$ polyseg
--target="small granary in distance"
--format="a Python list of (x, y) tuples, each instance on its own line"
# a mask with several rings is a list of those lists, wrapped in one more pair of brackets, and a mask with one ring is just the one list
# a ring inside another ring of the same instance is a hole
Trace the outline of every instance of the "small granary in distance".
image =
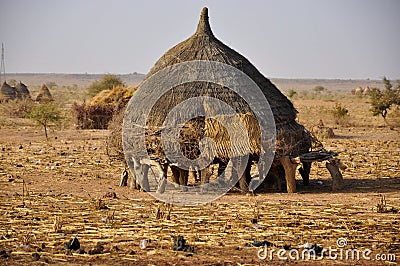
[(36, 101), (40, 103), (44, 103), (53, 101), (54, 100), (48, 88), (44, 83), (40, 88), (39, 93), (36, 98)]
[(17, 98), (17, 93), (16, 89), (5, 82), (4, 82), (1, 87), (0, 90), (0, 102), (7, 102), (11, 100), (13, 100)]
[(31, 99), (31, 96), (29, 91), (26, 85), (24, 84), (20, 81), (15, 87), (17, 94), (17, 98), (20, 99)]
[[(223, 43), (214, 36), (209, 23), (208, 10), (205, 6), (202, 11), (196, 32), (192, 36), (168, 50), (155, 64), (145, 78), (145, 81), (159, 71), (167, 67), (184, 62), (199, 60), (206, 60), (220, 62), (235, 67), (251, 78), (259, 87), (269, 103), (275, 120), (277, 137), (275, 157), (270, 173), (277, 173), (282, 176), (283, 167), (281, 161), (282, 157), (292, 156), (296, 157), (311, 150), (313, 139), (307, 130), (301, 125), (296, 122), (297, 112), (293, 105), (270, 80), (265, 77), (249, 60)], [(214, 83), (197, 81), (178, 85), (164, 94), (153, 107), (147, 122), (147, 149), (149, 154), (162, 160), (165, 156), (161, 148), (158, 129), (162, 128), (164, 120), (173, 108), (187, 99), (192, 97), (203, 96), (213, 97), (226, 103), (244, 118), (247, 130), (251, 130), (249, 137), (251, 148), (250, 158), (255, 161), (258, 155), (260, 142), (258, 137), (253, 133), (261, 130), (254, 124), (255, 120), (250, 118), (252, 111), (247, 103), (238, 95), (230, 89)], [(190, 128), (183, 133), (180, 142), (184, 154), (190, 159), (195, 158), (198, 154), (185, 153), (185, 150), (198, 150), (198, 143), (202, 136), (208, 132), (209, 136), (213, 137), (217, 143), (217, 155), (223, 163), (228, 156), (225, 152), (225, 146), (224, 132), (219, 133), (221, 128), (206, 120), (197, 119), (192, 121)], [(138, 113), (129, 114), (129, 122), (124, 119), (124, 123), (133, 123), (142, 114)], [(248, 184), (249, 170), (246, 177)], [(141, 110), (141, 106), (137, 106), (137, 110)], [(184, 148), (189, 143), (190, 147)], [(143, 105), (148, 104), (143, 101)]]

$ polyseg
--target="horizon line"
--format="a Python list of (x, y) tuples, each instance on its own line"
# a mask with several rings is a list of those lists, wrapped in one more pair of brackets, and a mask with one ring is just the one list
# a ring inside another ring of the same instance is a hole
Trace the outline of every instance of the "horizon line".
[[(145, 76), (147, 74), (137, 72), (125, 73), (117, 73), (107, 72), (103, 73), (95, 72), (92, 73), (88, 72), (37, 72), (9, 72), (5, 74), (7, 75), (43, 75), (47, 74), (50, 75), (106, 75), (108, 74), (120, 76), (129, 75), (143, 75)], [(359, 77), (349, 78), (317, 77), (265, 77), (269, 79), (273, 79), (302, 80), (363, 80), (376, 81), (380, 81), (382, 80), (384, 76), (380, 77), (382, 78), (361, 78)], [(392, 81), (400, 80), (400, 78), (389, 78), (386, 76), (389, 80), (394, 80)]]

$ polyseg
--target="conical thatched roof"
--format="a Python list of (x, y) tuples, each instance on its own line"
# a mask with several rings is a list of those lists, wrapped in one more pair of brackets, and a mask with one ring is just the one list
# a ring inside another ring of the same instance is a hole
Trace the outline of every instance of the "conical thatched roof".
[(54, 100), (48, 88), (44, 83), (40, 88), (39, 93), (36, 98), (36, 101), (41, 103), (53, 101)]
[[(311, 138), (304, 128), (295, 121), (297, 112), (293, 105), (279, 90), (271, 81), (262, 75), (246, 58), (224, 44), (215, 37), (211, 30), (207, 8), (203, 8), (196, 32), (189, 38), (173, 47), (161, 57), (147, 75), (144, 82), (151, 78), (157, 72), (168, 67), (185, 62), (202, 60), (213, 61), (224, 63), (242, 71), (256, 83), (268, 101), (272, 111), (275, 122), (277, 137), (276, 158), (286, 155), (297, 155), (308, 151), (311, 146)], [(203, 81), (196, 81), (181, 84), (174, 87), (161, 96), (152, 108), (146, 124), (147, 148), (148, 152), (163, 158), (163, 154), (159, 138), (160, 130), (164, 127), (163, 123), (173, 108), (190, 98), (200, 96), (205, 96), (217, 99), (226, 103), (234, 109), (236, 113), (243, 114), (240, 118), (249, 132), (250, 153), (259, 151), (260, 140), (252, 133), (261, 131), (255, 119), (251, 118), (253, 112), (246, 101), (232, 90), (219, 84)], [(182, 128), (184, 137), (180, 139), (179, 143), (185, 156), (191, 159), (194, 157), (186, 154), (184, 150), (187, 143), (195, 145), (203, 136), (210, 136), (217, 141), (217, 152), (221, 158), (230, 156), (227, 141), (225, 134), (216, 123), (206, 119), (198, 118)], [(138, 113), (129, 113), (124, 121), (129, 127), (129, 123), (134, 124), (141, 119), (142, 114)], [(235, 153), (240, 155), (242, 148), (247, 145), (243, 144), (233, 148)], [(144, 100), (143, 105), (149, 104)], [(136, 107), (141, 111), (141, 106)], [(160, 83), (160, 87), (165, 85)]]
[(191, 37), (175, 46), (165, 53), (157, 62), (147, 75), (146, 79), (158, 71), (168, 66), (188, 61), (197, 60), (210, 60), (224, 63), (232, 66), (242, 71), (254, 80), (263, 91), (268, 100), (272, 110), (278, 123), (294, 120), (296, 116), (296, 111), (291, 102), (266, 78), (243, 56), (227, 46), (217, 39), (212, 32), (209, 22), (208, 12), (208, 8), (203, 8), (196, 32)]
[(12, 87), (5, 82), (4, 82), (1, 87), (0, 92), (0, 102), (6, 101), (13, 100), (17, 98), (17, 93), (15, 88), (13, 87)]
[(21, 82), (19, 82), (16, 86), (15, 88), (17, 93), (17, 97), (20, 99), (26, 98), (31, 99), (30, 93), (26, 85)]

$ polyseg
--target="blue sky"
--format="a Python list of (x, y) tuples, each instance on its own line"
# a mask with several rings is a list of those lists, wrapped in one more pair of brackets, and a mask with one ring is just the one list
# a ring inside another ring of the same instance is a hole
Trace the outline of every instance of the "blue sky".
[(220, 40), (245, 56), (267, 77), (280, 78), (303, 78), (380, 79), (385, 75), (392, 79), (400, 79), (400, 0), (315, 0), (239, 1), (217, 0), (209, 1), (187, 0), (151, 1), (115, 0), (0, 0), (0, 42), (5, 43), (6, 70), (10, 73), (130, 73), (136, 72), (147, 73), (161, 55), (174, 45), (190, 36), (195, 31), (202, 7), (206, 5), (209, 9), (210, 22), (214, 33)]

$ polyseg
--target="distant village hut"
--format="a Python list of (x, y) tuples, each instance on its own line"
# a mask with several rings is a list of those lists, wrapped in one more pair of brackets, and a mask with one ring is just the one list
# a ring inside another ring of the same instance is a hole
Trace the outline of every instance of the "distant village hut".
[(44, 84), (40, 87), (39, 93), (36, 98), (36, 101), (40, 103), (44, 103), (54, 101), (53, 97), (50, 92), (50, 91), (46, 85)]
[(7, 102), (11, 100), (13, 100), (17, 98), (17, 93), (16, 89), (5, 82), (4, 82), (1, 87), (0, 92), (0, 102)]
[(20, 99), (31, 99), (31, 96), (29, 91), (26, 85), (21, 82), (20, 82), (16, 85), (15, 89), (17, 94), (17, 98)]
[(355, 93), (353, 94), (358, 95), (362, 95), (364, 90), (363, 89), (362, 87), (358, 87), (355, 89)]

